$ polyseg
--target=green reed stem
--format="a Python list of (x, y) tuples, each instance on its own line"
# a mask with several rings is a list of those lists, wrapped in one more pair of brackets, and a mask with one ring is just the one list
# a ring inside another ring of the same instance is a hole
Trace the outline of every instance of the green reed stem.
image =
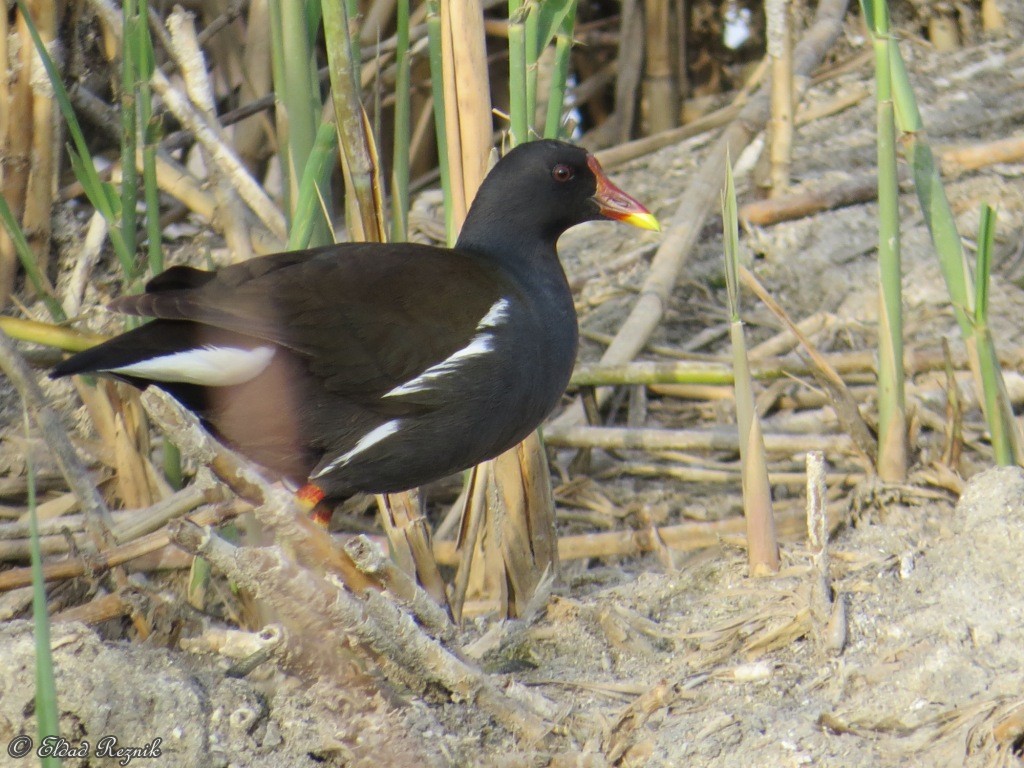
[(899, 192), (896, 156), (896, 133), (891, 71), (892, 49), (886, 0), (873, 0), (873, 42), (875, 57), (879, 227), (878, 260), (880, 295), (878, 400), (879, 420), (879, 447), (877, 462), (879, 474), (884, 480), (899, 482), (905, 479), (907, 466), (905, 384), (903, 365), (903, 340)]
[(147, 30), (144, 17), (140, 18), (137, 0), (123, 0), (122, 8), (123, 41), (121, 83), (121, 169), (122, 173), (121, 196), (121, 235), (128, 250), (135, 254), (137, 247), (137, 210), (139, 181), (136, 165), (136, 152), (138, 133), (138, 118), (137, 95), (139, 79), (138, 66), (139, 62), (140, 32), (145, 35)]
[(440, 13), (438, 0), (427, 0), (427, 22), (430, 70), (433, 95), (433, 106), (440, 178), (443, 196), (447, 245), (453, 245), (456, 237), (450, 174), (449, 153), (447, 138), (447, 121), (443, 87), (443, 63)]
[(562, 113), (567, 85), (577, 2), (572, 0), (568, 11), (562, 20), (555, 38), (555, 55), (545, 122), (544, 138), (558, 139), (562, 124)]
[(510, 120), (510, 142), (512, 147), (529, 140), (529, 118), (527, 103), (527, 61), (524, 17), (525, 9), (521, 0), (509, 0), (508, 7), (509, 85)]
[(409, 36), (409, 0), (397, 0), (397, 29), (395, 102), (393, 151), (392, 160), (392, 214), (391, 241), (404, 243), (408, 238), (410, 135), (410, 114), (411, 110)]

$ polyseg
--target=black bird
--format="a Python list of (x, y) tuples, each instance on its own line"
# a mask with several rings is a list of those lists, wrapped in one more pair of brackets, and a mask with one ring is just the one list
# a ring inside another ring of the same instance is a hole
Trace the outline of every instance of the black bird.
[(156, 384), (197, 414), (218, 438), (277, 475), (305, 485), (305, 494), (336, 500), (360, 491), (384, 494), (413, 488), (494, 457), (523, 440), (557, 404), (569, 380), (577, 352), (577, 326), (572, 295), (556, 253), (556, 241), (570, 226), (606, 217), (657, 230), (654, 215), (608, 180), (594, 157), (581, 148), (557, 141), (537, 141), (514, 148), (494, 167), (480, 187), (454, 249), (412, 244), (347, 243), (257, 258), (213, 272), (174, 266), (150, 281), (143, 294), (118, 298), (110, 306), (114, 311), (157, 319), (65, 360), (50, 375), (105, 373), (142, 388)]

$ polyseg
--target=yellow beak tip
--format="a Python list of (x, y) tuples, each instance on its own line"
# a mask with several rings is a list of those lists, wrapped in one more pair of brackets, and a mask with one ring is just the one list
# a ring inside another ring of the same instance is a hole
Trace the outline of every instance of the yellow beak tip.
[(642, 213), (634, 213), (624, 218), (625, 222), (642, 229), (650, 230), (660, 232), (661, 228), (660, 224), (654, 215), (648, 212)]

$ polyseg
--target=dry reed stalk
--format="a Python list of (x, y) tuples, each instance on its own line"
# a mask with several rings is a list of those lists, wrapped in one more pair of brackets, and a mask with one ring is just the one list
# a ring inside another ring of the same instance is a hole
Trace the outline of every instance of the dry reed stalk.
[(673, 68), (671, 9), (670, 0), (644, 0), (644, 20), (646, 28), (646, 58), (643, 89), (647, 108), (647, 133), (659, 133), (675, 127), (679, 120), (679, 93)]
[(169, 490), (149, 460), (148, 432), (144, 427), (144, 420), (138, 402), (138, 394), (125, 385), (109, 380), (98, 381), (94, 386), (75, 378), (75, 386), (89, 413), (101, 445), (100, 460), (114, 470), (118, 496), (128, 508), (148, 506), (158, 499), (168, 494)]
[[(203, 116), (212, 123), (216, 123), (216, 106), (212, 84), (208, 76), (206, 61), (198, 42), (193, 15), (177, 6), (166, 20), (172, 47), (170, 52), (178, 64), (184, 81), (187, 95)], [(209, 151), (201, 147), (205, 165), (211, 169), (213, 192), (217, 205), (214, 221), (224, 235), (232, 261), (236, 262), (248, 260), (252, 255), (249, 233), (244, 209), (240, 200), (232, 188), (228, 179), (210, 161)]]
[[(287, 560), (279, 548), (237, 548), (193, 525), (179, 524), (173, 532), (175, 541), (188, 550), (206, 558), (234, 581), (270, 603), (289, 624), (308, 634), (311, 626), (321, 647), (325, 638), (335, 640), (336, 647), (326, 647), (328, 663), (340, 657), (344, 640), (355, 641), (360, 649), (369, 654), (389, 678), (420, 691), (437, 684), (458, 701), (471, 702), (527, 742), (536, 742), (547, 734), (549, 727), (539, 715), (505, 694), (480, 670), (460, 659), (420, 629), (410, 616), (377, 592), (369, 591), (359, 598)], [(292, 652), (301, 653), (303, 649), (292, 646)]]
[[(604, 167), (609, 168), (716, 129), (734, 120), (748, 99), (751, 91), (760, 81), (763, 73), (768, 66), (765, 59), (748, 79), (731, 104), (709, 113), (680, 127), (597, 151), (597, 157)], [(796, 112), (795, 125), (800, 126), (837, 113), (856, 105), (871, 93), (866, 86), (858, 85), (834, 99), (809, 105), (800, 105)], [(843, 71), (837, 71), (830, 76), (839, 76)]]
[(482, 7), (479, 0), (444, 0), (441, 4), (442, 38), (444, 58), (444, 92), (447, 120), (453, 199), (455, 206), (455, 230), (460, 228), (469, 206), (487, 171), (492, 143), (491, 98), (487, 64)]
[[(775, 357), (780, 357), (789, 353), (799, 346), (799, 340), (788, 328), (784, 328), (775, 335), (756, 345), (749, 350), (749, 357), (753, 360), (762, 361), (766, 358)], [(828, 329), (834, 328), (839, 322), (836, 316), (827, 312), (816, 312), (797, 322), (796, 327), (801, 333), (810, 338)]]
[(401, 570), (409, 576), (413, 576), (437, 605), (447, 607), (448, 603), (445, 585), (433, 557), (430, 529), (422, 510), (421, 496), (416, 491), (383, 496), (380, 508), (380, 517), (385, 533), (391, 545), (392, 554)]
[(806, 518), (808, 545), (812, 558), (813, 587), (817, 592), (815, 601), (826, 607), (831, 604), (829, 581), (829, 567), (827, 514), (825, 506), (825, 492), (826, 486), (824, 453), (817, 451), (809, 451), (806, 457)]
[(793, 80), (792, 19), (789, 0), (765, 0), (765, 10), (767, 25), (767, 52), (771, 62), (771, 117), (769, 123), (770, 188), (773, 198), (783, 194), (789, 186), (794, 126), (794, 95)]
[[(569, 448), (598, 448), (606, 450), (631, 450), (652, 451), (673, 450), (696, 451), (739, 451), (739, 442), (734, 430), (728, 429), (690, 430), (678, 429), (550, 425), (544, 429), (545, 442), (551, 446)], [(820, 450), (837, 454), (849, 454), (856, 450), (853, 442), (847, 435), (793, 434), (765, 433), (764, 438), (766, 450), (770, 453), (794, 454), (812, 450)]]
[(34, 375), (7, 336), (0, 332), (0, 369), (18, 392), (25, 406), (40, 430), (69, 487), (79, 497), (91, 542), (99, 549), (111, 541), (110, 531), (112, 526), (110, 512), (71, 443), (57, 415), (48, 405)]
[[(100, 552), (89, 550), (86, 557), (44, 564), (43, 573), (45, 581), (60, 581), (98, 573), (158, 553), (171, 544), (166, 531), (158, 531), (125, 544), (111, 547)], [(190, 515), (189, 520), (198, 525), (210, 526), (220, 524), (250, 510), (251, 506), (237, 502), (206, 505)], [(10, 569), (0, 573), (0, 594), (32, 584), (32, 568), (26, 567)], [(151, 558), (145, 564), (145, 569), (152, 570), (187, 567), (188, 563), (183, 562), (177, 557), (160, 554), (155, 561)]]
[(740, 295), (738, 282), (739, 252), (737, 203), (731, 162), (727, 160), (725, 186), (722, 196), (722, 217), (724, 229), (724, 249), (730, 335), (733, 363), (736, 421), (738, 431), (742, 484), (743, 509), (746, 525), (749, 572), (751, 576), (764, 576), (778, 572), (780, 563), (766, 455), (761, 423), (757, 412), (743, 323), (740, 314)]
[(211, 438), (199, 425), (197, 418), (162, 391), (152, 388), (143, 393), (141, 401), (151, 419), (183, 454), (206, 466), (236, 494), (254, 505), (256, 518), (281, 540), (289, 542), (294, 546), (297, 556), (310, 567), (321, 568), (337, 575), (355, 591), (376, 587), (375, 583), (358, 570), (347, 555), (336, 548), (327, 533), (296, 508), (292, 495), (283, 489), (272, 487), (243, 459)]
[[(4, 157), (0, 189), (16, 220), (21, 221), (24, 210), (29, 175), (32, 121), (25, 118), (33, 112), (33, 97), (31, 81), (32, 64), (35, 57), (33, 41), (19, 9), (14, 9), (15, 31), (13, 36), (7, 27), (3, 43), (6, 55), (1, 62), (7, 95), (4, 105), (6, 126), (0, 147)], [(0, 227), (0, 302), (6, 303), (14, 288), (18, 263), (14, 246), (5, 227)], [(17, 49), (11, 50), (9, 46), (11, 39), (16, 39)]]
[[(31, 147), (22, 221), (22, 226), (41, 272), (46, 273), (50, 253), (51, 210), (56, 182), (56, 168), (55, 155), (57, 148), (55, 114), (51, 88), (46, 71), (34, 47), (30, 45), (31, 68), (28, 75), (32, 90), (31, 129)], [(43, 43), (49, 47), (53, 45), (56, 33), (56, 9), (54, 0), (35, 0), (27, 4)]]
[(1005, 26), (1005, 21), (999, 4), (1006, 0), (982, 0), (981, 5), (981, 10), (982, 28), (987, 32), (994, 32), (1003, 30)]
[(930, 10), (928, 21), (928, 39), (938, 52), (947, 52), (957, 50), (960, 46), (959, 28), (950, 6), (948, 11), (945, 3), (936, 3)]
[[(580, 365), (574, 373), (574, 381), (583, 384), (655, 384), (662, 386), (678, 377), (693, 375), (703, 369), (709, 377), (721, 376), (723, 384), (731, 381), (726, 358), (703, 358), (699, 361), (685, 358), (683, 363), (642, 361), (617, 365)], [(802, 376), (811, 372), (811, 366), (793, 357), (770, 356), (793, 346), (796, 338), (788, 329), (753, 349), (751, 354), (753, 374), (758, 378), (770, 378), (780, 376)], [(822, 359), (836, 372), (845, 376), (873, 373), (876, 363), (874, 353), (868, 350), (821, 354)], [(941, 348), (904, 350), (904, 366), (909, 376), (943, 369), (947, 361)], [(1024, 365), (1024, 347), (999, 352), (1000, 366), (1014, 370)], [(795, 324), (803, 336), (810, 336), (822, 327), (822, 316), (816, 313)], [(969, 357), (963, 349), (950, 351), (951, 365), (958, 370), (969, 368)], [(682, 354), (672, 348), (648, 347), (651, 351), (665, 355), (673, 351), (677, 357)]]
[[(456, 621), (460, 621), (469, 588), (473, 562), (481, 559), (481, 534), (486, 516), (486, 495), (489, 482), (488, 476), (491, 471), (493, 464), (489, 462), (473, 468), (470, 472), (467, 486), (463, 494), (463, 506), (460, 517), (458, 534), (454, 543), (459, 556), (448, 564), (457, 566), (451, 589), (450, 600), (452, 614)], [(482, 570), (478, 566), (477, 571), (478, 582)], [(434, 552), (436, 557), (438, 544), (435, 542)]]
[[(270, 58), (267, 53), (270, 48), (270, 13), (268, 0), (250, 0), (245, 29), (245, 38), (241, 54), (242, 60), (239, 89), (239, 103), (248, 104), (271, 95), (272, 85)], [(255, 114), (235, 124), (231, 132), (234, 147), (251, 171), (269, 154), (274, 138), (270, 121), (265, 114)]]
[[(360, 570), (382, 585), (390, 596), (398, 605), (412, 614), (426, 631), (441, 641), (451, 641), (455, 635), (455, 628), (446, 612), (435, 598), (425, 591), (390, 559), (378, 545), (361, 535), (349, 540), (345, 545), (346, 551)], [(429, 559), (434, 562), (432, 553)]]
[[(740, 209), (739, 216), (744, 221), (761, 227), (802, 218), (823, 212), (871, 201), (877, 198), (877, 183), (874, 177), (863, 176), (846, 179), (828, 185), (789, 194), (776, 196), (766, 200), (757, 200), (743, 205)], [(776, 187), (773, 179), (773, 194)]]
[(618, 145), (628, 141), (632, 135), (641, 80), (643, 61), (643, 15), (639, 4), (641, 0), (623, 0), (615, 93), (614, 110), (611, 117), (607, 122), (612, 133), (608, 135), (602, 132), (602, 143)]
[(105, 595), (95, 598), (87, 603), (62, 610), (52, 615), (50, 620), (54, 623), (69, 622), (79, 622), (89, 625), (94, 625), (129, 614), (135, 609), (117, 593)]
[[(158, 187), (167, 194), (176, 199), (205, 221), (213, 222), (217, 211), (217, 202), (214, 196), (205, 190), (203, 182), (195, 178), (188, 170), (168, 156), (158, 154), (156, 160)], [(141, 151), (136, 155), (136, 166), (141, 172), (143, 163)]]
[(387, 32), (395, 15), (397, 5), (396, 0), (373, 0), (365, 11), (360, 30), (359, 43), (365, 46), (374, 45), (384, 37), (384, 33)]
[[(272, 235), (284, 242), (287, 238), (285, 218), (279, 209), (241, 163), (218, 124), (210, 120), (193, 108), (188, 99), (175, 88), (159, 70), (153, 72), (152, 85), (154, 92), (160, 96), (171, 113), (195, 134), (196, 140), (210, 152), (210, 159), (230, 181), (232, 187), (267, 228)], [(91, 0), (95, 3), (103, 0)]]
[[(721, 545), (723, 536), (743, 535), (746, 521), (738, 517), (720, 521), (684, 523), (652, 529), (630, 530), (562, 536), (558, 540), (558, 557), (561, 562), (598, 557), (621, 557), (634, 556), (653, 551), (663, 545), (677, 552), (688, 552)], [(781, 509), (777, 515), (777, 531), (780, 537), (791, 539), (799, 536), (805, 529), (805, 514), (804, 509)], [(440, 565), (456, 565), (460, 555), (455, 541), (435, 541), (435, 556)], [(830, 514), (830, 532), (843, 522), (846, 505), (840, 502)], [(463, 614), (469, 615), (468, 602)]]
[(839, 374), (828, 363), (807, 337), (802, 334), (782, 308), (768, 293), (753, 274), (744, 267), (740, 267), (740, 277), (743, 282), (779, 320), (783, 322), (800, 340), (801, 345), (812, 363), (811, 372), (820, 385), (830, 393), (837, 416), (859, 450), (872, 459), (875, 455), (877, 447), (869, 429), (863, 419), (856, 403)]
[[(204, 189), (205, 183), (194, 176), (184, 167), (167, 155), (158, 154), (156, 158), (157, 172), (157, 181), (159, 189), (176, 199), (205, 221), (213, 222), (216, 212), (217, 204), (214, 196)], [(58, 197), (62, 202), (85, 194), (81, 182), (75, 181), (59, 189)], [(116, 185), (122, 179), (120, 162), (115, 162), (108, 168), (109, 180)], [(140, 172), (143, 168), (143, 158), (141, 150), (136, 155), (136, 167)]]
[[(737, 157), (764, 125), (768, 116), (768, 95), (762, 91), (750, 99), (718, 140), (699, 172), (693, 179), (682, 196), (675, 217), (666, 217), (672, 222), (655, 255), (637, 301), (602, 358), (603, 363), (624, 363), (636, 357), (660, 322), (681, 270), (697, 242), (703, 223), (718, 204), (727, 155)], [(840, 33), (848, 2), (844, 0), (823, 0), (818, 4), (813, 23), (794, 51), (795, 93), (801, 96), (806, 90), (811, 72), (822, 60)], [(564, 411), (554, 422), (559, 425), (578, 424), (583, 420), (582, 403), (577, 399), (572, 406)]]
[(346, 190), (346, 207), (352, 214), (346, 217), (351, 241), (385, 242), (386, 236), (379, 165), (371, 127), (354, 86), (358, 63), (352, 59), (352, 48), (349, 44), (349, 28), (344, 5), (338, 3), (323, 4), (325, 34), (328, 41), (331, 96), (342, 159), (342, 168)]
[(547, 457), (538, 435), (535, 431), (515, 448), (498, 457), (493, 463), (495, 494), (487, 499), (488, 537), (496, 540), (500, 562), (487, 564), (497, 581), (506, 586), (501, 591), (503, 602), (500, 607), (503, 616), (512, 618), (524, 616), (542, 581), (557, 570), (557, 553), (554, 508)]
[[(600, 478), (613, 477), (623, 475), (645, 477), (664, 477), (688, 483), (722, 484), (735, 485), (740, 478), (740, 471), (738, 467), (734, 469), (718, 469), (683, 467), (665, 464), (648, 464), (631, 462), (618, 465), (600, 474)], [(806, 485), (806, 473), (796, 471), (776, 471), (769, 469), (769, 481), (773, 487), (784, 486), (798, 491)], [(845, 486), (851, 486), (863, 480), (866, 476), (861, 472), (846, 472), (835, 478)], [(679, 452), (654, 452), (653, 458), (674, 461)]]
[(993, 141), (942, 149), (940, 158), (943, 174), (954, 175), (1000, 163), (1017, 163), (1024, 159), (1024, 136), (1013, 136)]

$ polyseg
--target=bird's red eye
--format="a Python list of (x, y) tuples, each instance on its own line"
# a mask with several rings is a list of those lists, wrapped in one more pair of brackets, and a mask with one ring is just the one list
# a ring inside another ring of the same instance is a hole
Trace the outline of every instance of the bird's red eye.
[(552, 175), (553, 179), (559, 182), (566, 182), (572, 179), (575, 174), (574, 170), (569, 166), (565, 164), (556, 164), (552, 170)]

